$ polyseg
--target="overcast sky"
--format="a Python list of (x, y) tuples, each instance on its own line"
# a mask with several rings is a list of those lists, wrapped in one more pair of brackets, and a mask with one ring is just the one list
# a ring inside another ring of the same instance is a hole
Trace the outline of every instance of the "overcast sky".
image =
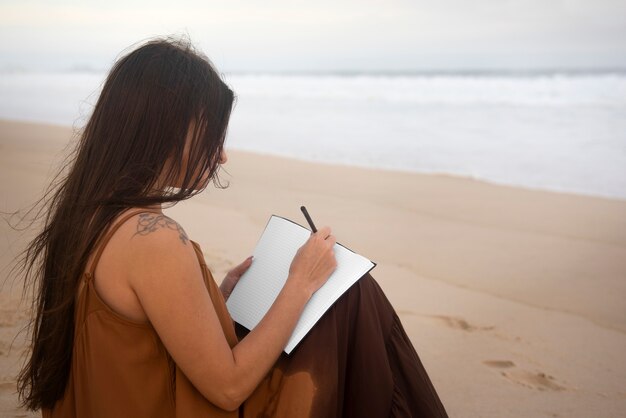
[(221, 71), (405, 71), (431, 69), (461, 70), (472, 69), (580, 68), (584, 69), (626, 67), (626, 0), (346, 0), (285, 1), (277, 0), (251, 1), (159, 1), (82, 0), (78, 1), (0, 1), (0, 69), (15, 68), (54, 70), (82, 67), (107, 70), (121, 52), (135, 43), (151, 36), (186, 33), (196, 45), (208, 55)]

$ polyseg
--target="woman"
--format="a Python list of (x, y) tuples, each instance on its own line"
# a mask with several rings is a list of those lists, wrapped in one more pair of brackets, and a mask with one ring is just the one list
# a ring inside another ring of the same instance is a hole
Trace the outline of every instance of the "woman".
[(366, 274), (332, 306), (290, 356), (281, 353), (307, 301), (337, 267), (332, 248), (336, 240), (328, 226), (312, 234), (293, 259), (286, 284), (265, 318), (250, 333), (232, 322), (224, 303), (237, 281), (252, 263), (251, 257), (229, 272), (219, 289), (203, 259), (201, 249), (174, 220), (164, 215), (161, 208), (199, 194), (212, 179), (219, 187), (218, 170), (227, 160), (223, 145), (234, 97), (206, 57), (181, 40), (155, 39), (127, 54), (113, 66), (78, 144), (50, 198), (45, 227), (25, 251), (22, 264), (37, 286), (32, 327), (32, 353), (17, 382), (21, 401), (32, 411), (41, 408), (43, 417), (187, 417), (191, 416), (234, 417), (446, 416), (445, 411), (394, 310), (372, 277)]

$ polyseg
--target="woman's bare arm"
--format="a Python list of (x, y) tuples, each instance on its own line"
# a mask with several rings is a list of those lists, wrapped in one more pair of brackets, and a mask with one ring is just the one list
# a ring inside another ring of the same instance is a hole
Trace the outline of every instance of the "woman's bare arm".
[(211, 402), (226, 410), (235, 410), (250, 395), (278, 358), (289, 338), (306, 303), (314, 291), (322, 285), (336, 266), (332, 248), (334, 237), (323, 240), (330, 232), (330, 228), (322, 228), (300, 249), (292, 266), (288, 280), (274, 303), (262, 321), (237, 345), (231, 350), (226, 340), (217, 315), (204, 283), (201, 270), (192, 243), (181, 240), (179, 232), (163, 227), (145, 236), (135, 235), (130, 242), (129, 260), (130, 270), (129, 281), (150, 321), (174, 360), (198, 390)]

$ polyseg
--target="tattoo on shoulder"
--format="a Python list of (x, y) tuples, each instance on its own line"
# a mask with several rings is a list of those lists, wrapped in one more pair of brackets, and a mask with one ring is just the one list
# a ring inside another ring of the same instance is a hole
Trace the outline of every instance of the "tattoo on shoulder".
[(189, 240), (189, 239), (182, 227), (176, 222), (170, 218), (164, 215), (159, 215), (152, 213), (141, 213), (139, 216), (139, 220), (137, 226), (137, 230), (134, 235), (138, 234), (141, 235), (146, 235), (160, 228), (166, 228), (177, 231), (182, 242), (185, 246)]

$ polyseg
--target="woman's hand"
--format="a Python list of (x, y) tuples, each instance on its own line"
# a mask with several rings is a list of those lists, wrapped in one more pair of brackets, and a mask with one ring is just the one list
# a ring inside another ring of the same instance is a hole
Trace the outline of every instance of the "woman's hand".
[(220, 289), (224, 297), (225, 302), (228, 299), (234, 288), (240, 279), (243, 274), (247, 271), (251, 264), (254, 256), (250, 256), (240, 264), (229, 271), (220, 285)]
[(337, 266), (333, 248), (336, 242), (336, 238), (331, 233), (331, 228), (326, 226), (311, 235), (304, 245), (299, 248), (290, 266), (289, 275), (288, 280), (295, 280), (299, 287), (307, 290), (310, 296), (324, 284)]

